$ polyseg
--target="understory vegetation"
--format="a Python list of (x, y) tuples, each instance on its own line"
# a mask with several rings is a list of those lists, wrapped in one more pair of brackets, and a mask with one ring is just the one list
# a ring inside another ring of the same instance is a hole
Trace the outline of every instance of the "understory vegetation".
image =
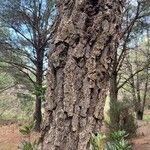
[(119, 131), (113, 131), (108, 134), (109, 135), (104, 135), (99, 133), (94, 135), (95, 134), (92, 134), (91, 139), (91, 150), (131, 150), (131, 146), (128, 141), (128, 134), (126, 134), (126, 132), (122, 130), (123, 131), (117, 130)]

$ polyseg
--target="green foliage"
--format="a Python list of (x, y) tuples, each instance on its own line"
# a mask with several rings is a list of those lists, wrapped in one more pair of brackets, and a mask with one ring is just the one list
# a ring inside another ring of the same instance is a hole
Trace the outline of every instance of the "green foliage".
[(91, 150), (98, 150), (103, 149), (104, 143), (104, 141), (106, 137), (105, 135), (99, 133), (93, 134), (92, 132), (91, 136), (91, 140), (90, 147)]
[[(33, 87), (36, 82), (35, 78), (36, 78), (37, 74), (36, 69), (37, 71), (37, 62), (41, 62), (41, 67), (40, 71), (43, 76), (47, 66), (47, 58), (45, 54), (47, 53), (51, 34), (51, 30), (50, 29), (53, 21), (53, 17), (56, 15), (55, 0), (37, 1), (19, 0), (21, 1), (15, 0), (11, 0), (7, 1), (5, 0), (1, 0), (0, 11), (0, 25), (4, 27), (0, 29), (0, 42), (3, 44), (0, 44), (0, 61), (9, 64), (10, 68), (6, 69), (10, 72), (14, 74), (16, 80), (21, 83), (26, 85), (28, 82), (28, 85)], [(7, 38), (3, 38), (7, 31), (9, 31), (6, 37)], [(38, 47), (42, 47), (42, 51), (38, 48)], [(36, 26), (38, 29), (35, 30), (34, 26)], [(41, 37), (44, 40), (41, 43)], [(40, 36), (38, 31), (41, 31)], [(21, 81), (25, 79), (27, 81)], [(38, 18), (38, 22), (37, 19), (35, 19)]]
[(22, 146), (18, 149), (23, 150), (34, 150), (35, 144), (34, 142), (33, 144), (27, 141), (23, 141), (22, 144)]
[(114, 131), (107, 135), (107, 138), (104, 134), (96, 133), (98, 134), (93, 134), (91, 135), (90, 150), (131, 150), (131, 145), (130, 147), (128, 140), (127, 141), (128, 133), (127, 135), (125, 131), (120, 131), (121, 130), (117, 131)]
[(123, 139), (128, 137), (128, 133), (127, 135), (125, 131), (119, 131), (121, 130), (117, 131), (118, 132), (115, 131), (110, 133), (108, 137), (109, 141), (120, 141), (120, 139)]
[(44, 87), (40, 85), (36, 85), (35, 88), (34, 92), (32, 93), (35, 95), (39, 95), (40, 98), (44, 101), (45, 101), (45, 95), (46, 87)]
[(35, 121), (33, 122), (29, 123), (31, 124), (26, 125), (19, 130), (22, 135), (28, 137), (28, 141), (24, 140), (23, 140), (20, 148), (18, 149), (23, 150), (34, 150), (34, 149), (36, 142), (35, 140), (32, 144), (31, 139), (31, 135), (33, 130), (35, 126)]
[(26, 136), (30, 136), (33, 130), (35, 125), (35, 121), (31, 123), (27, 125), (26, 125), (19, 130), (22, 134), (22, 135)]
[(127, 135), (125, 131), (122, 131), (118, 130), (120, 131), (115, 131), (109, 134), (108, 138), (108, 142), (106, 144), (106, 150), (130, 150), (131, 148), (131, 147), (128, 142), (127, 140), (128, 134)]
[(130, 150), (131, 148), (128, 143), (129, 142), (123, 139), (121, 140), (117, 143), (113, 142), (108, 142), (106, 146), (106, 150)]

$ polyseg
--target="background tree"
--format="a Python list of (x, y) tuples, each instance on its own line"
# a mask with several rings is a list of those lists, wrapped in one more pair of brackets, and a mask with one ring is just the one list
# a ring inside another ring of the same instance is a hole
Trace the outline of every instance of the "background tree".
[[(133, 45), (135, 36), (134, 35), (133, 37), (134, 33), (139, 34), (141, 33), (141, 24), (143, 24), (144, 23), (146, 18), (149, 17), (150, 12), (148, 6), (150, 5), (145, 1), (126, 1), (126, 6), (124, 12), (124, 22), (122, 28), (123, 29), (122, 32), (121, 41), (117, 48), (117, 52), (116, 50), (114, 61), (113, 61), (111, 69), (112, 69), (112, 73), (110, 79), (110, 124), (113, 129), (116, 128), (118, 129), (119, 128), (120, 120), (119, 122), (120, 116), (120, 112), (118, 115), (116, 111), (118, 106), (117, 107), (118, 100), (121, 100), (118, 97), (119, 93), (122, 89), (125, 84), (127, 84), (128, 80), (130, 80), (131, 76), (125, 79), (122, 75), (123, 74), (124, 74), (123, 70), (127, 70), (123, 67), (124, 61), (128, 53), (128, 52)], [(133, 76), (137, 73), (143, 70), (143, 69), (139, 68), (141, 69), (134, 71)]]
[(107, 84), (109, 77), (110, 66), (120, 37), (120, 31), (122, 19), (122, 11), (123, 1), (98, 1), (100, 0), (92, 1), (87, 0), (79, 1), (78, 0), (72, 1), (66, 1), (56, 0), (57, 6), (58, 18), (56, 25), (56, 30), (52, 44), (53, 50), (49, 57), (49, 65), (47, 77), (48, 83), (47, 96), (46, 94), (47, 101), (44, 125), (39, 145), (39, 149), (53, 149), (70, 150), (68, 149), (77, 150), (87, 150), (89, 146), (90, 134), (92, 132), (99, 132), (101, 125), (102, 127), (103, 114), (103, 110), (105, 99)]
[[(127, 67), (126, 71), (128, 72), (128, 75), (124, 73), (124, 75), (125, 77), (129, 75), (131, 77), (128, 81), (126, 86), (124, 86), (124, 89), (132, 95), (133, 103), (138, 121), (143, 119), (144, 110), (148, 94), (149, 81), (149, 77), (150, 57), (150, 44), (148, 32), (147, 31), (147, 36), (143, 39), (145, 40), (140, 40), (138, 39), (136, 43), (137, 43), (135, 48), (129, 51), (128, 56), (126, 59), (126, 63), (125, 64)], [(133, 73), (136, 72), (136, 74)]]
[(48, 49), (48, 44), (52, 35), (51, 30), (52, 21), (54, 14), (54, 0), (38, 0), (34, 1), (28, 0), (11, 0), (7, 1), (1, 0), (0, 13), (0, 20), (5, 28), (7, 28), (10, 33), (9, 36), (6, 40), (1, 41), (1, 45), (3, 45), (3, 55), (1, 58), (1, 62), (7, 63), (11, 68), (16, 70), (24, 76), (31, 82), (35, 92), (36, 100), (34, 118), (36, 121), (36, 129), (40, 131), (40, 126), (42, 118), (41, 111), (41, 99), (42, 101), (41, 91), (43, 90), (42, 86), (43, 78), (47, 62), (45, 55)]

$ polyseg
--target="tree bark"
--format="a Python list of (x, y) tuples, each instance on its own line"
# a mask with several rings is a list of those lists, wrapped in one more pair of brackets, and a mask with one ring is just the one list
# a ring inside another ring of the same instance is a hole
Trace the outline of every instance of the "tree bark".
[(34, 116), (33, 115), (35, 122), (35, 128), (34, 126), (35, 131), (39, 132), (41, 128), (42, 117), (41, 106), (41, 99), (39, 95), (36, 95), (35, 109)]
[(119, 38), (122, 19), (122, 1), (116, 1), (94, 0), (96, 1), (88, 0), (66, 0), (62, 2), (62, 0), (57, 0), (57, 9), (60, 20), (59, 21), (52, 46), (53, 46), (53, 51), (49, 56), (49, 65), (47, 77), (48, 85), (46, 97), (47, 101), (47, 105), (45, 109), (45, 119), (42, 130), (41, 136), (38, 147), (39, 150), (85, 150), (89, 149), (90, 133), (93, 132), (99, 132), (102, 124), (103, 116), (103, 107), (104, 107), (107, 82), (109, 78), (110, 65), (113, 59), (116, 48)]
[(113, 104), (113, 102), (117, 102), (118, 90), (117, 79), (118, 75), (117, 68), (117, 51), (116, 51), (113, 62), (112, 63), (112, 71), (110, 79), (110, 100)]
[(35, 104), (35, 108), (34, 117), (33, 115), (35, 122), (35, 131), (38, 131), (39, 132), (41, 128), (42, 116), (41, 108), (42, 98), (42, 93), (41, 93), (43, 78), (43, 64), (44, 52), (43, 48), (41, 51), (41, 49), (37, 49), (37, 55), (36, 70), (36, 77), (35, 92), (36, 99)]

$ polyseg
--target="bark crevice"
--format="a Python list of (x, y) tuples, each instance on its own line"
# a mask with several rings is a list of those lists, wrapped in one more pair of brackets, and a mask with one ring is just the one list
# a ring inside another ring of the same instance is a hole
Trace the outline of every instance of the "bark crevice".
[[(119, 39), (120, 28), (116, 29), (116, 25), (121, 26), (121, 14), (118, 10), (120, 6), (119, 2), (114, 1), (108, 4), (109, 2), (96, 0), (97, 1), (87, 0), (64, 1), (65, 3), (59, 0), (57, 0), (58, 13), (61, 19), (52, 44), (54, 49), (49, 58), (49, 65), (47, 77), (48, 85), (46, 94), (47, 104), (47, 110), (45, 114), (45, 120), (44, 124), (51, 124), (46, 128), (43, 127), (42, 135), (42, 139), (39, 143), (39, 150), (43, 149), (46, 150), (89, 150), (90, 133), (95, 132), (99, 132), (102, 124), (104, 103), (109, 73), (109, 65), (113, 59), (116, 47), (115, 46)], [(48, 113), (49, 110), (52, 113)]]

